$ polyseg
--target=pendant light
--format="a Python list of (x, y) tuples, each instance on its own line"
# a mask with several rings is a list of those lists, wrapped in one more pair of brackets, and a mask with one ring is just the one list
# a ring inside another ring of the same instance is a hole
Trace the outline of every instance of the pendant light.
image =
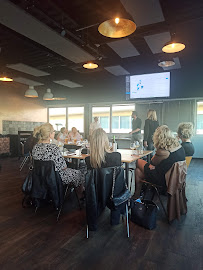
[(98, 68), (98, 64), (90, 62), (83, 65), (83, 67), (87, 69), (94, 69)]
[(117, 18), (105, 21), (99, 25), (98, 30), (100, 33), (101, 34), (107, 37), (114, 38), (120, 38), (128, 36), (133, 33), (136, 29), (136, 24), (132, 21), (127, 19), (119, 18), (117, 16)]
[(185, 44), (179, 42), (173, 41), (169, 41), (171, 42), (167, 42), (162, 49), (163, 52), (168, 53), (175, 53), (183, 50), (184, 48), (185, 50)]
[(52, 95), (51, 90), (52, 89), (48, 88), (46, 93), (44, 94), (43, 99), (44, 100), (53, 100), (53, 93)]
[(38, 93), (37, 92), (34, 88), (33, 86), (29, 86), (28, 90), (26, 90), (25, 95), (25, 97), (36, 98), (38, 97)]
[(12, 82), (14, 80), (12, 78), (6, 77), (0, 77), (0, 81), (5, 82)]
[(5, 82), (11, 82), (14, 80), (12, 78), (8, 77), (6, 73), (4, 72), (2, 72), (0, 76), (0, 81)]
[(64, 97), (53, 97), (52, 101), (53, 100), (62, 101), (62, 100), (66, 100), (66, 98)]
[(175, 63), (174, 61), (162, 61), (158, 63), (158, 66), (163, 67), (170, 67), (176, 64)]

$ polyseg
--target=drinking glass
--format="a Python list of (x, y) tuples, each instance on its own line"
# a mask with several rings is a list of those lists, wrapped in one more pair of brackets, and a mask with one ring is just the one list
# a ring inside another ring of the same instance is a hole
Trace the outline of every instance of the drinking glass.
[[(130, 149), (133, 150), (135, 150), (136, 149), (135, 144), (134, 142), (130, 144)], [(136, 154), (134, 153), (136, 152), (132, 151), (132, 154)]]
[(135, 141), (135, 146), (136, 152), (138, 155), (138, 150), (136, 149), (138, 149), (140, 145), (138, 141)]

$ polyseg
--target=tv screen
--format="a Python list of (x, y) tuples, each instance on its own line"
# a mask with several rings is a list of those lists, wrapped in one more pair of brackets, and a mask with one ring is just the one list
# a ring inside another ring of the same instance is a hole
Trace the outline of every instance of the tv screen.
[(161, 72), (163, 73), (159, 73), (147, 74), (139, 75), (127, 76), (126, 79), (126, 99), (148, 98), (169, 97), (170, 95), (170, 72)]

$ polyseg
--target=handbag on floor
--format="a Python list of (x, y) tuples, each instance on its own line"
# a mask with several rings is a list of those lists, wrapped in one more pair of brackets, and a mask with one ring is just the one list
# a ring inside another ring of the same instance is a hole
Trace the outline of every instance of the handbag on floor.
[[(116, 179), (116, 167), (114, 167), (113, 176), (113, 177), (112, 194), (110, 199), (113, 207), (116, 209), (118, 206), (124, 203), (127, 203), (130, 198), (131, 198), (131, 194), (125, 182), (125, 190), (123, 192), (116, 196), (114, 196), (114, 192)], [(124, 181), (126, 180), (124, 179), (123, 179)]]
[(138, 202), (135, 200), (131, 200), (131, 221), (147, 229), (151, 230), (155, 228), (156, 226), (156, 221), (158, 208), (156, 204), (152, 201), (148, 200), (143, 200), (142, 202)]

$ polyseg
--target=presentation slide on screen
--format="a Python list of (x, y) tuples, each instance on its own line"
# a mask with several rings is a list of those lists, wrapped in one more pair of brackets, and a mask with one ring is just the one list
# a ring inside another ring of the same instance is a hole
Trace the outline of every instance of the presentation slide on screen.
[(147, 74), (130, 76), (130, 98), (143, 98), (162, 97), (166, 97), (170, 96), (170, 72), (163, 72), (161, 73)]

